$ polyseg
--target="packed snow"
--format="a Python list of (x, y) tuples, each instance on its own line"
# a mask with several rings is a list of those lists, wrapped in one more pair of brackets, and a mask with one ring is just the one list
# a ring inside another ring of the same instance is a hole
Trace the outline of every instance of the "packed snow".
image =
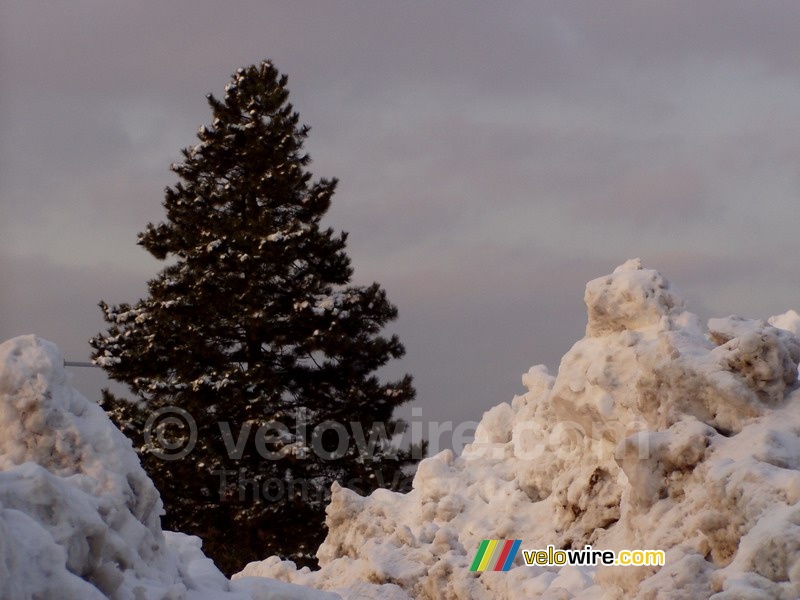
[[(564, 356), (555, 378), (539, 365), (522, 377), (527, 392), (486, 412), (471, 443), (459, 457), (447, 450), (420, 463), (410, 494), (378, 490), (366, 498), (335, 485), (327, 516), (329, 535), (317, 554), (322, 568), (314, 572), (274, 557), (249, 565), (229, 582), (203, 554), (199, 538), (160, 530), (161, 501), (126, 438), (114, 428), (101, 409), (69, 387), (57, 348), (31, 335), (0, 345), (0, 598), (228, 599), (337, 598), (353, 599), (632, 598), (797, 599), (800, 595), (800, 396), (797, 379), (800, 350), (800, 315), (793, 311), (763, 321), (731, 317), (710, 320), (705, 329), (662, 275), (632, 260), (586, 285), (587, 335)], [(522, 539), (522, 548), (652, 549), (666, 550), (665, 567), (527, 567), (519, 554), (510, 572), (470, 572), (470, 566), (482, 539)]]
[(31, 335), (15, 338), (0, 345), (0, 597), (4, 600), (91, 600), (109, 598), (116, 600), (331, 600), (339, 596), (265, 578), (229, 581), (202, 552), (200, 538), (160, 530), (162, 504), (154, 485), (143, 470), (129, 440), (115, 428), (102, 409), (69, 386), (61, 354), (54, 344)]

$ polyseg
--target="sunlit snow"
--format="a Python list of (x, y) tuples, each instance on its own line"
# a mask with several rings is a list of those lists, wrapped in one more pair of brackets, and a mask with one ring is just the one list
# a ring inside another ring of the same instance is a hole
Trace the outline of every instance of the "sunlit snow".
[[(410, 494), (378, 490), (366, 498), (335, 485), (327, 516), (329, 535), (317, 554), (322, 568), (313, 572), (273, 557), (251, 564), (229, 582), (203, 554), (198, 538), (160, 530), (162, 504), (129, 443), (98, 407), (71, 388), (56, 346), (30, 335), (0, 345), (0, 598), (228, 599), (307, 598), (441, 599), (524, 598), (800, 598), (800, 393), (796, 377), (800, 352), (800, 317), (794, 310), (763, 321), (728, 316), (702, 325), (663, 276), (633, 260), (586, 285), (587, 333), (564, 357), (555, 378), (542, 366), (532, 367), (522, 378), (528, 392), (485, 412), (472, 444), (459, 456), (448, 450), (421, 462)], [(510, 572), (470, 572), (477, 547), (484, 538), (521, 539), (523, 548), (592, 546), (603, 549), (664, 549), (667, 559), (664, 567), (528, 567), (518, 556)], [(326, 299), (320, 298), (316, 307), (328, 310)]]

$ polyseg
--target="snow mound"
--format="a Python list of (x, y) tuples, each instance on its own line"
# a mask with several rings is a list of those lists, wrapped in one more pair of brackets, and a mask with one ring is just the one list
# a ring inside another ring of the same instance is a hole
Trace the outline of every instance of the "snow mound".
[[(800, 394), (796, 378), (800, 352), (800, 318), (794, 311), (763, 321), (736, 318), (712, 319), (705, 331), (664, 276), (633, 259), (586, 286), (588, 316), (586, 334), (563, 358), (556, 378), (540, 365), (522, 377), (528, 392), (485, 413), (474, 442), (459, 457), (447, 450), (420, 463), (411, 493), (402, 495), (380, 489), (366, 498), (336, 486), (326, 516), (330, 532), (318, 552), (321, 569), (315, 573), (274, 557), (248, 566), (235, 578), (264, 576), (335, 591), (345, 598), (403, 599), (574, 598), (639, 598), (790, 599), (800, 597)], [(666, 550), (664, 567), (525, 567), (519, 554), (510, 572), (469, 572), (481, 539), (522, 539), (522, 549), (571, 548)]]
[(199, 538), (160, 530), (162, 503), (154, 485), (143, 470), (129, 440), (113, 426), (102, 409), (70, 388), (60, 352), (53, 344), (33, 336), (22, 336), (0, 344), (0, 598), (7, 600), (58, 598), (69, 600), (185, 600), (331, 599), (338, 596), (266, 579), (255, 582), (230, 583), (203, 553)]

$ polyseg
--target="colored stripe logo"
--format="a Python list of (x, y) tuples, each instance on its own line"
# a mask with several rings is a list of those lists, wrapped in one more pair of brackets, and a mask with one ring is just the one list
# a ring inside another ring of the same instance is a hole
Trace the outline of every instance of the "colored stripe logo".
[(487, 570), (494, 571), (509, 571), (517, 554), (522, 540), (482, 540), (469, 571), (475, 571), (482, 572)]

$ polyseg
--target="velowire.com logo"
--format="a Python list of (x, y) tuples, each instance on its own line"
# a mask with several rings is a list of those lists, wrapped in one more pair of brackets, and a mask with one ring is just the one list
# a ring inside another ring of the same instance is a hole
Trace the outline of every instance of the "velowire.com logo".
[(509, 571), (521, 545), (521, 540), (482, 540), (469, 571), (475, 571), (482, 572), (487, 570), (492, 571)]

